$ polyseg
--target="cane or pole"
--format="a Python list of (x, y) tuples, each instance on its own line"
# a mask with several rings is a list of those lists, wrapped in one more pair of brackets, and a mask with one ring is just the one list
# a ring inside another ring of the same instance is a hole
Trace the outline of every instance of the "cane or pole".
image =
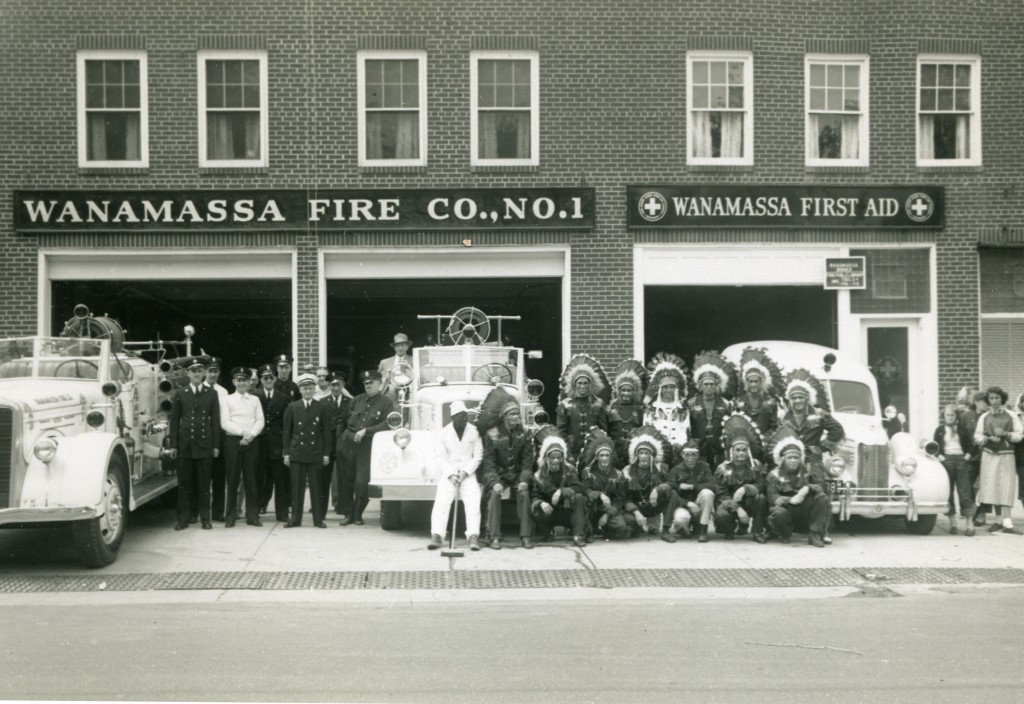
[(441, 551), (441, 555), (445, 557), (464, 557), (464, 551), (455, 549), (456, 529), (456, 524), (458, 512), (461, 485), (461, 481), (456, 483), (456, 494), (453, 501), (452, 510), (452, 523), (451, 527), (449, 548)]

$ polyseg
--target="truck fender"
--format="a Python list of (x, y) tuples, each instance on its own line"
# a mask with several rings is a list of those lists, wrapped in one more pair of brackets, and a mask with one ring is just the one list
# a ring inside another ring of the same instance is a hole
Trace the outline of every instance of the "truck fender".
[[(31, 454), (21, 494), (21, 507), (84, 506), (99, 507), (102, 501), (103, 490), (107, 469), (115, 453), (120, 454), (126, 473), (131, 469), (122, 439), (113, 433), (99, 432), (90, 432), (68, 437), (59, 437), (57, 451), (51, 463), (43, 463)], [(130, 492), (130, 475), (124, 477), (125, 491)]]
[[(895, 433), (890, 442), (890, 446), (893, 459), (893, 465), (890, 470), (891, 481), (912, 489), (916, 502), (930, 503), (947, 501), (949, 488), (948, 475), (943, 465), (936, 458), (920, 448), (913, 436), (905, 432)], [(902, 477), (896, 470), (896, 466), (903, 458), (912, 458), (916, 461), (917, 469), (909, 478)]]

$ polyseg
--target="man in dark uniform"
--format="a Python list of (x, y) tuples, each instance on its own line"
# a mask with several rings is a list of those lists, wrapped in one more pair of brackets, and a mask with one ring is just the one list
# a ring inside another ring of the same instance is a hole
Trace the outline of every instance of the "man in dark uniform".
[(519, 403), (506, 391), (498, 386), (489, 393), (481, 405), (477, 425), (482, 435), (484, 450), (483, 459), (478, 473), (483, 475), (483, 499), (488, 540), (492, 549), (502, 549), (502, 499), (506, 489), (516, 498), (516, 511), (519, 522), (519, 533), (523, 547), (531, 550), (534, 546), (532, 538), (533, 529), (529, 488), (533, 475), (532, 468), (534, 456), (533, 441), (523, 430)]
[(285, 390), (291, 401), (298, 400), (300, 396), (299, 388), (295, 382), (291, 380), (292, 362), (291, 358), (285, 354), (281, 354), (276, 357), (274, 362), (277, 372), (276, 388)]
[(274, 498), (276, 519), (281, 522), (287, 522), (291, 502), (289, 469), (282, 463), (283, 435), (283, 421), (284, 413), (291, 401), (287, 391), (278, 387), (275, 366), (268, 364), (259, 369), (259, 376), (262, 387), (255, 394), (261, 403), (265, 424), (260, 438), (258, 471), (260, 512), (265, 513), (272, 494)]
[(351, 397), (343, 393), (344, 377), (342, 371), (327, 375), (329, 393), (319, 400), (328, 412), (328, 418), (331, 429), (330, 462), (324, 471), (324, 475), (321, 480), (323, 506), (323, 515), (327, 513), (328, 502), (333, 499), (333, 505), (340, 514), (338, 497), (339, 485), (337, 477), (337, 468), (338, 462), (337, 447), (340, 434), (336, 429), (337, 425), (346, 421), (346, 417), (351, 405)]
[(597, 427), (605, 432), (609, 431), (607, 408), (601, 397), (607, 387), (607, 380), (597, 361), (586, 355), (581, 354), (572, 358), (564, 370), (560, 381), (561, 393), (556, 415), (556, 428), (567, 442), (569, 456), (566, 461), (576, 461), (581, 454), (586, 436), (592, 427)]
[(382, 393), (382, 374), (374, 369), (362, 372), (360, 376), (365, 392), (354, 398), (344, 424), (339, 452), (344, 461), (342, 465), (342, 480), (339, 491), (339, 503), (343, 508), (352, 500), (352, 510), (342, 518), (340, 525), (364, 525), (363, 512), (369, 502), (368, 489), (372, 444), (374, 434), (388, 429), (387, 417), (396, 408), (391, 399)]
[(319, 528), (326, 528), (321, 497), (321, 468), (329, 464), (330, 447), (332, 434), (328, 421), (328, 413), (320, 403), (313, 398), (317, 383), (314, 375), (300, 375), (298, 384), (302, 398), (291, 403), (284, 413), (282, 443), (283, 463), (289, 467), (291, 478), (291, 517), (285, 528), (297, 527), (301, 525), (307, 478), (309, 483), (314, 525)]
[(209, 494), (211, 463), (212, 459), (219, 456), (219, 440), (221, 432), (220, 407), (217, 393), (203, 384), (205, 360), (196, 356), (188, 362), (187, 371), (190, 385), (178, 389), (173, 398), (169, 422), (170, 457), (177, 460), (177, 471), (179, 491), (175, 530), (182, 530), (188, 527), (191, 506), (189, 487), (196, 486), (197, 490), (194, 500), (203, 529), (212, 529)]
[[(212, 460), (211, 467), (211, 490), (210, 488), (212, 520), (220, 522), (225, 520), (225, 502), (226, 476), (224, 458), (219, 457)], [(222, 362), (220, 357), (210, 357), (205, 370), (204, 384), (215, 391), (220, 402), (224, 402), (229, 395), (227, 389), (219, 384)], [(224, 432), (220, 430), (220, 436), (217, 445), (223, 447)]]

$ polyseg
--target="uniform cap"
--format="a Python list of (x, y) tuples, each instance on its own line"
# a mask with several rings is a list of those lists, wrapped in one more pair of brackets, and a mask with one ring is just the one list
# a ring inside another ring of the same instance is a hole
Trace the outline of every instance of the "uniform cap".
[(317, 385), (317, 380), (315, 376), (310, 374), (301, 374), (296, 381), (297, 385), (301, 387), (301, 386), (309, 384)]
[(361, 382), (365, 383), (372, 380), (382, 381), (382, 375), (379, 371), (375, 370), (368, 370), (362, 372), (359, 376)]
[(243, 367), (236, 367), (231, 370), (231, 375), (232, 379), (240, 376), (246, 378), (246, 379), (250, 378), (250, 369)]
[(207, 365), (206, 359), (202, 357), (191, 357), (187, 362), (187, 369), (200, 368), (205, 368)]
[(222, 359), (217, 357), (210, 357), (208, 364), (207, 363), (207, 368), (215, 368), (220, 369), (222, 366)]
[(287, 354), (281, 354), (274, 358), (274, 364), (278, 365), (285, 364), (291, 364), (292, 360)]
[(258, 370), (258, 375), (261, 377), (266, 374), (270, 374), (277, 377), (275, 365), (267, 364), (262, 366)]

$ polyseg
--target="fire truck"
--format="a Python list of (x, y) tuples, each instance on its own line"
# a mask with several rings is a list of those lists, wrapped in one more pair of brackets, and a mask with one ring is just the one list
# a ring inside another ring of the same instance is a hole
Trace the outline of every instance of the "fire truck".
[[(834, 455), (826, 453), (823, 464), (829, 470), (833, 512), (843, 521), (854, 515), (868, 518), (903, 517), (907, 531), (913, 534), (926, 535), (932, 532), (939, 514), (945, 512), (948, 502), (948, 475), (939, 461), (908, 433), (898, 432), (889, 438), (884, 428), (876, 380), (869, 368), (837, 350), (809, 343), (770, 340), (739, 343), (723, 349), (723, 356), (737, 365), (744, 349), (749, 347), (762, 349), (786, 372), (800, 368), (807, 370), (822, 380), (827, 392), (832, 416), (844, 426), (845, 438)], [(843, 462), (831, 462), (837, 456)]]
[[(93, 316), (85, 305), (78, 305), (59, 336), (16, 337), (0, 340), (0, 527), (67, 521), (79, 559), (88, 567), (102, 567), (114, 562), (125, 535), (129, 512), (176, 488), (177, 482), (165, 448), (172, 392), (188, 381), (183, 362), (191, 353), (192, 326), (186, 326), (184, 341), (166, 343), (162, 341), (128, 342), (120, 325), (110, 318)], [(170, 348), (185, 351), (181, 356), (167, 354)]]
[[(541, 354), (502, 344), (501, 325), (503, 321), (520, 320), (520, 316), (488, 316), (474, 307), (463, 307), (451, 315), (419, 315), (418, 320), (436, 320), (438, 344), (412, 349), (412, 364), (397, 365), (390, 371), (390, 383), (398, 389), (401, 409), (392, 413), (388, 420), (390, 430), (376, 433), (373, 438), (369, 492), (371, 497), (380, 499), (380, 523), (386, 531), (401, 527), (401, 508), (404, 501), (433, 501), (436, 493), (436, 438), (440, 429), (450, 421), (450, 405), (455, 400), (463, 401), (470, 412), (470, 419), (475, 420), (475, 410), (494, 387), (501, 386), (519, 401), (525, 427), (530, 430), (545, 422), (546, 416), (538, 401), (545, 388), (541, 381), (526, 378), (525, 360)], [(496, 340), (490, 341), (492, 333), (496, 333)]]

